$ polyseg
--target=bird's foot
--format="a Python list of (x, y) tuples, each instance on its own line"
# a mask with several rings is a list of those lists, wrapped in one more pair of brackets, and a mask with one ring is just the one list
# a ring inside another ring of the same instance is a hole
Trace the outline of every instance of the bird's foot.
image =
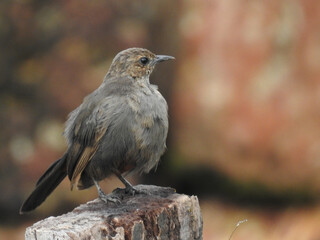
[(148, 195), (149, 193), (145, 191), (136, 189), (135, 187), (129, 186), (125, 188), (117, 188), (112, 191), (112, 193), (123, 195), (127, 195), (134, 196), (138, 194), (141, 194)]
[(130, 196), (135, 196), (136, 194), (140, 194), (143, 192), (139, 190), (138, 190), (132, 186), (127, 186), (125, 189), (125, 193), (128, 194), (132, 195)]
[(125, 186), (125, 188), (120, 190), (119, 188), (115, 189), (114, 191), (120, 192), (124, 191), (125, 194), (130, 194), (131, 196), (135, 196), (137, 194), (144, 194), (148, 195), (148, 193), (137, 189), (132, 186), (130, 182), (129, 182), (117, 171), (114, 172), (116, 176), (120, 179)]
[(147, 195), (148, 193), (144, 191), (140, 190), (137, 189), (132, 186), (128, 186), (125, 188), (117, 188), (111, 192), (116, 194), (123, 195), (129, 195), (134, 196), (138, 194), (145, 194)]
[(120, 204), (121, 202), (121, 201), (120, 197), (116, 196), (113, 194), (105, 194), (105, 193), (101, 191), (100, 193), (99, 191), (99, 199), (106, 203), (107, 204), (111, 203), (116, 204)]
[(100, 200), (101, 200), (106, 203), (108, 204), (109, 203), (119, 204), (121, 202), (120, 197), (116, 196), (114, 196), (113, 192), (112, 194), (108, 194), (108, 195), (103, 192), (99, 185), (97, 181), (94, 181), (95, 185), (97, 189)]

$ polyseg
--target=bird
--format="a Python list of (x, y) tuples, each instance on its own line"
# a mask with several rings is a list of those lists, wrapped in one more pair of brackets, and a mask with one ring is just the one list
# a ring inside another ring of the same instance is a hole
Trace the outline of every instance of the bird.
[(55, 161), (44, 173), (37, 182), (34, 190), (24, 202), (20, 209), (20, 214), (32, 211), (44, 202), (65, 177), (69, 178), (72, 190), (75, 186), (79, 191), (95, 185), (100, 199), (107, 203), (120, 201), (103, 192), (99, 185), (100, 181), (112, 175), (117, 176), (124, 185), (125, 192), (131, 194), (140, 193), (124, 178), (128, 174), (147, 173), (158, 165), (160, 158), (165, 151), (168, 128), (168, 106), (165, 99), (158, 90), (157, 86), (150, 83), (149, 78), (155, 67), (158, 63), (176, 58), (166, 55), (157, 55), (144, 48), (129, 48), (118, 53), (114, 58), (100, 86), (83, 99), (82, 103), (69, 114), (63, 134), (67, 141), (67, 149), (61, 158)]

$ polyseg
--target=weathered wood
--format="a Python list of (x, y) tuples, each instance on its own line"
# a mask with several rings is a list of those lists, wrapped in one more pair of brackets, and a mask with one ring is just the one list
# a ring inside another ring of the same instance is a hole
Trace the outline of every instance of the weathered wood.
[(82, 239), (103, 240), (101, 239), (121, 240), (162, 239), (160, 240), (173, 239), (202, 239), (202, 219), (198, 200), (196, 196), (189, 196), (175, 193), (174, 189), (155, 186), (139, 185), (135, 187), (144, 193), (133, 196), (129, 196), (117, 191), (111, 194), (122, 196), (121, 204), (105, 203), (98, 199), (91, 201), (76, 208), (72, 212), (56, 217), (50, 217), (36, 223), (32, 226), (26, 229), (25, 240), (51, 240)]

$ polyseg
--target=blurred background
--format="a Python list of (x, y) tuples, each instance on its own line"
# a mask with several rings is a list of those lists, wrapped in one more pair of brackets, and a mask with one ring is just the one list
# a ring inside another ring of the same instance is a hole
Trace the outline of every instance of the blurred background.
[[(22, 202), (32, 190), (37, 180), (49, 165), (63, 154), (67, 146), (62, 134), (68, 113), (80, 104), (85, 96), (99, 86), (115, 54), (129, 47), (145, 47), (156, 53), (175, 56), (177, 61), (161, 64), (150, 80), (158, 86), (168, 102), (170, 110), (170, 126), (167, 151), (156, 173), (130, 178), (133, 183), (154, 184), (175, 187), (177, 192), (199, 196), (204, 222), (204, 240), (228, 239), (238, 221), (248, 219), (233, 235), (233, 240), (266, 239), (320, 239), (320, 173), (320, 2), (297, 0), (224, 0), (172, 1), (168, 0), (142, 1), (117, 1), (95, 0), (89, 1), (3, 0), (0, 4), (0, 128), (0, 239), (24, 239), (24, 229), (42, 218), (68, 212), (76, 206), (97, 197), (96, 189), (71, 192), (69, 182), (65, 180), (39, 209), (28, 215), (19, 216), (18, 211)], [(122, 185), (116, 178), (104, 180), (103, 187), (107, 193)]]

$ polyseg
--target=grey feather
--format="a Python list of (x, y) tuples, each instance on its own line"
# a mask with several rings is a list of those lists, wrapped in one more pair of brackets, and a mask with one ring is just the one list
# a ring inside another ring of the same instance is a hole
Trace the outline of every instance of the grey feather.
[[(134, 167), (130, 171), (142, 173), (143, 172), (148, 172), (158, 164), (160, 157), (163, 153), (166, 147), (165, 143), (168, 130), (167, 103), (158, 91), (156, 86), (150, 84), (148, 80), (144, 79), (138, 82), (129, 77), (111, 79), (104, 81), (100, 87), (91, 94), (85, 98), (84, 102), (75, 110), (71, 113), (67, 122), (66, 127), (65, 135), (70, 146), (75, 142), (79, 143), (83, 146), (91, 146), (94, 142), (95, 134), (103, 129), (107, 129), (99, 144), (99, 148), (88, 164), (81, 179), (83, 185), (92, 185), (93, 183), (90, 179), (90, 184), (83, 183), (88, 175), (93, 177), (97, 181), (104, 179), (113, 172), (113, 169), (120, 169), (131, 165)], [(69, 165), (74, 164), (74, 158), (70, 158)]]
[[(148, 172), (157, 165), (161, 156), (165, 150), (168, 125), (167, 103), (155, 86), (150, 84), (149, 77), (157, 63), (174, 58), (166, 55), (156, 55), (146, 49), (138, 48), (130, 48), (119, 53), (114, 59), (101, 85), (84, 99), (80, 106), (71, 112), (67, 121), (64, 135), (67, 139), (68, 149), (64, 156), (53, 164), (38, 181), (35, 189), (21, 207), (21, 213), (33, 210), (42, 203), (64, 178), (68, 176), (71, 182), (71, 186), (76, 185), (80, 189), (85, 189), (103, 179), (114, 173), (123, 183), (129, 192), (134, 193), (136, 189), (120, 174)], [(108, 200), (99, 187), (97, 187), (100, 199)]]

